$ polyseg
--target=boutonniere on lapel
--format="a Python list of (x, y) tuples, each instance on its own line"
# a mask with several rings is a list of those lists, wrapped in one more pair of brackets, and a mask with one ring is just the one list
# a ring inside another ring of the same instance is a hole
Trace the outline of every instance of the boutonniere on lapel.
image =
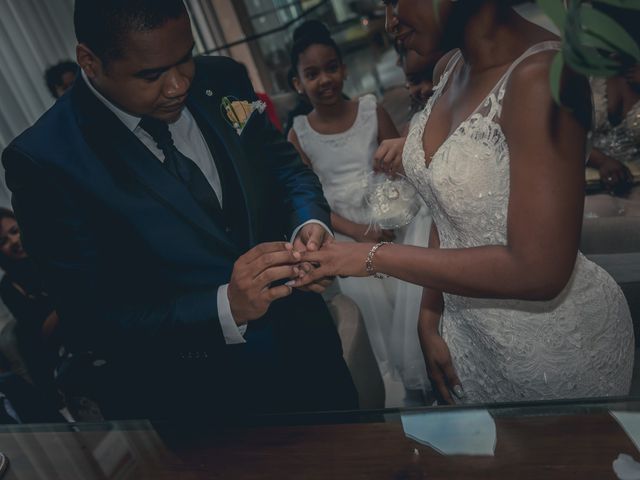
[(240, 135), (251, 116), (254, 112), (263, 113), (266, 108), (266, 103), (260, 100), (250, 102), (245, 100), (243, 101), (231, 96), (226, 96), (222, 98), (220, 109), (223, 116), (230, 125), (235, 129), (237, 134)]

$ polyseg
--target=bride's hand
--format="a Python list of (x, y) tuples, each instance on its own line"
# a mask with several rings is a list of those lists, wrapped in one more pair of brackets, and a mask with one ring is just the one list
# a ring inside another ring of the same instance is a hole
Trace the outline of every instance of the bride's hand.
[(449, 404), (455, 404), (451, 392), (452, 392), (459, 398), (463, 398), (464, 394), (460, 381), (453, 365), (450, 352), (446, 343), (441, 336), (435, 333), (420, 334), (420, 341), (426, 365), (428, 376), (434, 386), (445, 401)]
[(321, 250), (313, 252), (307, 251), (302, 254), (302, 261), (316, 265), (315, 269), (307, 273), (296, 281), (292, 286), (296, 288), (299, 288), (314, 282), (321, 278), (326, 277), (340, 276), (345, 277), (351, 276), (356, 277), (363, 277), (368, 275), (366, 268), (366, 259), (369, 252), (374, 244), (370, 243), (334, 242), (324, 246)]

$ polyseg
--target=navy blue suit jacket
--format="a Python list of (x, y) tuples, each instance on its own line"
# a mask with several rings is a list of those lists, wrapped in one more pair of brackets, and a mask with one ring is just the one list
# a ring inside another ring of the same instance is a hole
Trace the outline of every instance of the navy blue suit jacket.
[[(183, 184), (170, 175), (148, 149), (91, 93), (82, 79), (30, 128), (14, 140), (3, 153), (7, 183), (13, 194), (13, 205), (23, 233), (23, 243), (42, 271), (47, 286), (56, 301), (67, 343), (73, 349), (94, 351), (112, 357), (138, 351), (179, 358), (196, 351), (204, 354), (224, 347), (216, 297), (218, 286), (229, 282), (235, 260), (250, 247), (259, 243), (287, 239), (295, 227), (314, 217), (329, 225), (329, 210), (316, 176), (303, 165), (293, 147), (271, 126), (265, 114), (254, 112), (240, 136), (230, 125), (220, 108), (223, 95), (251, 101), (257, 100), (251, 85), (239, 64), (223, 56), (197, 59), (195, 75), (186, 105), (198, 120), (204, 135), (215, 135), (225, 151), (216, 153), (230, 159), (241, 189), (243, 204), (237, 212), (248, 233), (247, 245), (235, 244), (225, 228), (199, 206)], [(313, 315), (323, 324), (330, 320), (320, 296), (298, 293), (278, 303), (278, 317), (292, 317), (290, 327), (294, 333), (298, 328), (293, 317)]]

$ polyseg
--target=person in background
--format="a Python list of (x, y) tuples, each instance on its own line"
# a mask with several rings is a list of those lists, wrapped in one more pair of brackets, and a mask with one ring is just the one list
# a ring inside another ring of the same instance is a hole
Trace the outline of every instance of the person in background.
[(404, 173), (402, 162), (402, 154), (407, 134), (413, 123), (425, 107), (427, 102), (434, 92), (433, 73), (435, 66), (443, 55), (442, 51), (436, 51), (424, 56), (413, 50), (405, 48), (400, 42), (394, 42), (395, 51), (399, 54), (397, 63), (403, 70), (406, 81), (405, 86), (412, 100), (411, 111), (411, 119), (402, 133), (401, 137), (382, 141), (374, 157), (374, 170), (392, 175)]
[[(373, 167), (373, 156), (381, 141), (398, 136), (397, 130), (386, 111), (377, 105), (375, 96), (367, 95), (357, 100), (344, 99), (343, 91), (346, 69), (339, 49), (324, 25), (318, 22), (311, 22), (301, 25), (295, 33), (291, 59), (296, 74), (293, 81), (298, 93), (308, 99), (313, 109), (309, 114), (295, 117), (288, 137), (303, 159), (318, 176), (332, 211), (330, 218), (338, 239), (359, 242), (393, 240), (394, 231), (376, 229), (370, 226), (370, 213), (364, 201), (364, 184)], [(340, 278), (338, 282), (341, 291), (356, 302), (361, 311), (373, 350), (383, 375), (390, 374), (387, 346), (393, 309), (392, 303), (395, 292), (395, 283), (383, 283), (366, 279)]]
[[(585, 202), (585, 217), (640, 216), (640, 185), (636, 185), (640, 178), (640, 64), (630, 56), (626, 61), (627, 67), (623, 74), (606, 79), (602, 78), (592, 78), (591, 83), (595, 115), (595, 122), (592, 139), (593, 147), (586, 165), (599, 171), (600, 182), (608, 194), (599, 194), (587, 195)], [(637, 26), (640, 16), (627, 12), (622, 16), (615, 8), (602, 5), (603, 10), (612, 14), (640, 44), (640, 34)]]
[[(294, 84), (294, 80), (297, 76), (297, 69), (292, 65), (287, 72), (287, 81), (289, 86), (297, 95), (296, 103), (293, 109), (288, 112), (284, 132), (287, 137), (292, 127), (295, 117), (302, 115), (307, 115), (312, 112), (314, 108), (307, 97), (305, 96), (304, 92), (300, 93)], [(301, 25), (305, 28), (297, 28), (293, 33), (293, 43), (298, 42), (306, 32), (316, 30), (324, 31), (329, 34), (326, 26), (321, 22), (317, 20), (308, 20)], [(350, 99), (343, 91), (343, 99), (348, 100)]]
[[(412, 101), (411, 108), (411, 117), (423, 110), (428, 100), (433, 94), (434, 89), (433, 76), (433, 71), (438, 60), (442, 57), (444, 52), (437, 51), (425, 56), (420, 54), (414, 50), (407, 49), (399, 42), (394, 42), (395, 49), (398, 54), (398, 58), (397, 65), (402, 68), (405, 75), (405, 86), (409, 94)], [(406, 131), (402, 132), (405, 137), (411, 125), (408, 124)]]
[(0, 283), (0, 297), (16, 320), (16, 335), (18, 350), (26, 365), (28, 374), (36, 388), (40, 391), (50, 404), (58, 409), (63, 407), (54, 379), (54, 371), (57, 364), (59, 343), (56, 339), (59, 325), (59, 320), (52, 299), (44, 289), (40, 276), (22, 244), (20, 228), (12, 211), (0, 207), (0, 267), (6, 272)]
[(60, 98), (74, 83), (79, 70), (78, 66), (75, 62), (68, 60), (59, 63), (49, 68), (45, 72), (45, 81), (48, 88), (53, 97), (56, 99)]
[(62, 423), (66, 421), (59, 411), (47, 399), (37, 387), (31, 384), (11, 370), (10, 361), (0, 352), (0, 424), (31, 423)]

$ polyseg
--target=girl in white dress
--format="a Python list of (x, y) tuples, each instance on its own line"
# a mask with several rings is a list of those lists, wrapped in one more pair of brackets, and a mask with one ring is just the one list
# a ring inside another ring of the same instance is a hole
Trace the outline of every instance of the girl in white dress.
[[(347, 100), (342, 92), (346, 71), (339, 49), (325, 28), (311, 23), (312, 28), (302, 34), (297, 33), (292, 52), (292, 65), (296, 73), (294, 84), (299, 93), (306, 96), (314, 108), (309, 115), (295, 117), (288, 140), (295, 145), (303, 159), (318, 175), (328, 202), (332, 210), (331, 220), (337, 239), (341, 241), (370, 242), (394, 239), (394, 232), (369, 227), (371, 215), (364, 199), (368, 177), (373, 167), (373, 158), (380, 141), (399, 136), (397, 131), (386, 111), (377, 105), (375, 95), (366, 95), (358, 100)], [(388, 353), (388, 342), (393, 313), (394, 281), (380, 282), (372, 279), (340, 278), (338, 282), (341, 291), (356, 302), (362, 313), (372, 348), (384, 377), (391, 374)]]
[(429, 249), (397, 245), (332, 243), (318, 252), (304, 254), (303, 259), (321, 265), (296, 283), (297, 287), (326, 276), (387, 274), (424, 286), (419, 333), (430, 379), (445, 401), (490, 402), (627, 395), (633, 370), (634, 336), (629, 310), (622, 292), (610, 275), (578, 252), (584, 195), (584, 160), (586, 156), (586, 136), (591, 116), (588, 81), (566, 70), (561, 95), (567, 109), (553, 102), (549, 84), (550, 64), (560, 45), (550, 33), (527, 21), (512, 10), (508, 0), (457, 1), (440, 0), (436, 15), (433, 0), (388, 0), (386, 25), (407, 47), (428, 52), (437, 47), (458, 48), (442, 59), (435, 71), (436, 91), (408, 136), (404, 153), (404, 169), (427, 203), (433, 218)]

